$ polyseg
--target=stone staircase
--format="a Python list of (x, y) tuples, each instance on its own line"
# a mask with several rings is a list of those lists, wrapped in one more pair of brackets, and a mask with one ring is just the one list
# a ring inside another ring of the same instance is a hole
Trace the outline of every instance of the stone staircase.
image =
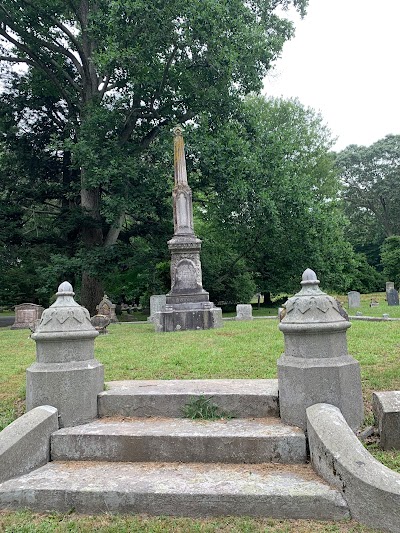
[[(280, 518), (302, 518), (336, 520), (350, 517), (348, 507), (340, 492), (323, 482), (307, 463), (307, 446), (305, 434), (299, 428), (284, 425), (278, 417), (278, 380), (208, 380), (172, 381), (124, 381), (109, 383), (108, 389), (98, 396), (99, 419), (87, 424), (57, 430), (51, 437), (51, 462), (27, 475), (12, 479), (0, 485), (0, 507), (67, 512), (72, 509), (84, 513), (121, 512), (201, 517), (206, 516), (237, 515)], [(182, 418), (182, 408), (192, 399), (201, 395), (208, 397), (223, 410), (232, 414), (236, 418), (214, 421), (195, 421)]]

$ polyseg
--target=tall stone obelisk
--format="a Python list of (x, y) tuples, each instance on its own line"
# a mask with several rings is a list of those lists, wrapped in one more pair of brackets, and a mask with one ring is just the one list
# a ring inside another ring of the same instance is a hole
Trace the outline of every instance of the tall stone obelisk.
[(177, 127), (174, 131), (174, 168), (175, 184), (172, 195), (173, 199), (174, 235), (168, 243), (168, 247), (171, 253), (171, 290), (166, 296), (166, 305), (165, 310), (155, 314), (154, 319), (156, 331), (167, 332), (181, 330), (208, 329), (222, 326), (222, 311), (209, 301), (209, 293), (203, 289), (200, 255), (201, 241), (195, 236), (194, 231), (192, 201), (192, 193), (188, 184), (183, 140), (181, 128)]

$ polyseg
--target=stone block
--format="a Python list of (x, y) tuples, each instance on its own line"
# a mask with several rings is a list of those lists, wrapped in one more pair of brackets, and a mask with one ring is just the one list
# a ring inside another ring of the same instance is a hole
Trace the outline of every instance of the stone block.
[(251, 320), (253, 319), (252, 312), (252, 308), (251, 304), (238, 304), (236, 307), (236, 315), (235, 319), (238, 320)]
[(336, 406), (341, 410), (349, 425), (355, 430), (363, 423), (363, 408), (361, 388), (360, 366), (358, 362), (348, 355), (332, 358), (304, 358), (282, 355), (278, 361), (279, 401), (281, 418), (284, 423), (291, 424), (306, 430), (306, 409), (316, 403), (329, 403)]
[(43, 405), (30, 411), (17, 419), (0, 432), (0, 484), (8, 479), (16, 476), (25, 474), (47, 463), (50, 459), (50, 437), (53, 432), (57, 431), (59, 427), (57, 409), (48, 405)]
[(61, 428), (85, 423), (97, 417), (97, 396), (104, 388), (104, 368), (96, 359), (66, 363), (54, 363), (50, 365), (43, 363), (35, 363), (27, 369), (27, 381), (26, 400), (27, 410), (46, 404), (54, 405), (60, 412), (59, 422)]
[(78, 513), (101, 515), (106, 513), (144, 514), (158, 516), (208, 517), (213, 516), (246, 516), (287, 519), (345, 520), (349, 518), (348, 506), (340, 492), (320, 480), (308, 465), (295, 466), (279, 465), (235, 465), (221, 464), (217, 465), (177, 463), (170, 464), (146, 463), (88, 462), (81, 461), (72, 464), (53, 462), (23, 478), (12, 479), (0, 486), (0, 509), (28, 509), (38, 512), (54, 512), (69, 513), (72, 508)]
[(176, 308), (170, 309), (167, 308), (164, 312), (154, 314), (154, 318), (155, 330), (159, 332), (170, 332), (184, 330), (201, 330), (222, 327), (222, 312), (221, 308), (213, 307), (209, 308), (175, 309)]
[(51, 460), (63, 461), (73, 460), (138, 462), (142, 461), (220, 463), (305, 463), (307, 456), (305, 434), (298, 428), (285, 426), (277, 418), (263, 419), (200, 420), (161, 418), (136, 418), (122, 422), (111, 419), (102, 419), (83, 425), (61, 429), (52, 435), (51, 446)]
[(183, 416), (183, 409), (193, 398), (206, 397), (212, 397), (212, 402), (221, 410), (237, 418), (248, 418), (279, 417), (278, 392), (278, 379), (222, 379), (200, 380), (131, 380), (107, 382), (107, 389), (99, 394), (98, 399), (99, 417), (147, 417), (152, 416), (177, 418)]
[(373, 393), (372, 398), (372, 404), (375, 417), (380, 435), (380, 441), (381, 445), (384, 450), (396, 449), (400, 450), (400, 391), (383, 391)]

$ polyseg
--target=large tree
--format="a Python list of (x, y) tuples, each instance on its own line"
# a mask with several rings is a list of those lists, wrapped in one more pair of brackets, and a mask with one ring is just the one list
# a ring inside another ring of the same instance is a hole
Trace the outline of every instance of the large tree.
[[(33, 109), (28, 98), (16, 121), (17, 126), (26, 130), (38, 121), (49, 120), (53, 128), (52, 148), (69, 168), (68, 202), (75, 192), (80, 211), (80, 243), (84, 250), (82, 256), (95, 260), (100, 254), (96, 250), (114, 246), (126, 220), (126, 213), (135, 209), (141, 196), (146, 196), (146, 184), (142, 184), (140, 171), (142, 154), (163, 128), (192, 119), (200, 112), (228, 115), (243, 94), (260, 89), (264, 75), (294, 31), (291, 22), (277, 14), (279, 8), (293, 5), (303, 15), (308, 0), (238, 0), (204, 1), (178, 0), (148, 2), (141, 0), (3, 0), (0, 6), (0, 64), (6, 67), (22, 63), (28, 68), (16, 71), (20, 81), (12, 87), (22, 95), (25, 87), (34, 100)], [(89, 270), (84, 264), (80, 301), (92, 311), (102, 295), (101, 277), (96, 269)], [(47, 97), (47, 104), (38, 105), (37, 95)]]
[[(205, 118), (208, 127), (193, 130), (193, 141), (188, 142), (188, 149), (192, 151), (191, 162), (201, 195), (195, 196), (202, 205), (200, 212), (208, 227), (216, 228), (221, 240), (220, 282), (229, 278), (238, 265), (251, 276), (263, 293), (290, 292), (298, 288), (300, 272), (308, 267), (316, 270), (326, 288), (344, 290), (351, 285), (356, 264), (351, 247), (343, 235), (346, 222), (338, 199), (339, 181), (333, 167), (332, 138), (320, 115), (295, 100), (269, 99), (257, 96), (245, 98), (240, 112), (224, 123), (213, 122)], [(207, 252), (208, 238), (206, 230), (203, 235), (205, 252)], [(228, 242), (232, 252), (228, 254), (222, 251), (228, 247)]]
[(380, 246), (385, 239), (394, 235), (400, 235), (400, 190), (399, 186), (400, 174), (400, 135), (389, 135), (370, 146), (363, 146), (351, 145), (337, 155), (336, 164), (342, 181), (344, 185), (343, 196), (346, 213), (351, 223), (348, 227), (348, 236), (356, 248), (366, 253), (371, 264), (375, 266), (379, 265), (379, 252)]

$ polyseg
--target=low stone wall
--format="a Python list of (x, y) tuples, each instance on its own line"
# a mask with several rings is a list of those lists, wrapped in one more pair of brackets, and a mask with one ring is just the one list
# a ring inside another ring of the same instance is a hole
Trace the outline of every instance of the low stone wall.
[(344, 497), (347, 501), (353, 518), (371, 527), (375, 527), (391, 533), (400, 533), (400, 474), (394, 472), (372, 457), (362, 445), (346, 422), (339, 409), (329, 404), (315, 404), (307, 409), (307, 426), (311, 459), (312, 464), (317, 473), (323, 477), (326, 481), (342, 491)]
[(25, 474), (47, 463), (50, 459), (50, 437), (53, 432), (59, 430), (58, 419), (58, 412), (56, 408), (47, 405), (37, 407), (28, 412), (13, 422), (2, 431), (0, 433), (0, 484), (6, 480), (16, 476)]

